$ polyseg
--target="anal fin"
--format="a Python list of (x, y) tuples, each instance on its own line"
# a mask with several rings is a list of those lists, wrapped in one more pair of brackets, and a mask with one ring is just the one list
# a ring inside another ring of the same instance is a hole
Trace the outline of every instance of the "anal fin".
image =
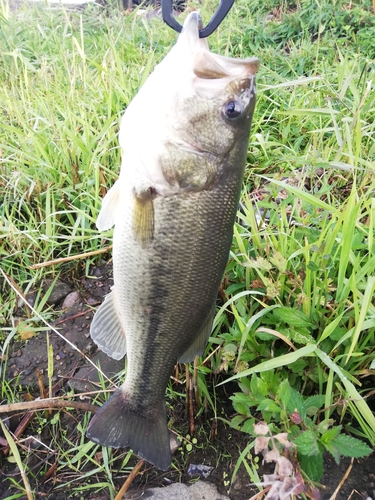
[(104, 301), (95, 313), (90, 329), (90, 334), (93, 340), (104, 353), (117, 360), (121, 359), (126, 353), (126, 339), (117, 304), (116, 291), (115, 287), (113, 287), (111, 293), (107, 295)]
[(189, 347), (182, 355), (177, 362), (184, 363), (190, 362), (194, 360), (195, 356), (202, 354), (204, 350), (212, 330), (212, 325), (215, 311), (215, 307), (207, 316), (207, 317), (202, 325), (200, 330), (193, 342)]

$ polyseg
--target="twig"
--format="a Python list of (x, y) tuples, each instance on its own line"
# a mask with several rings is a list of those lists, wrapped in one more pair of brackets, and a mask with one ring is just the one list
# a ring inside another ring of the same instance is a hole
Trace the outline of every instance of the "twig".
[[(44, 484), (54, 473), (57, 467), (57, 459), (50, 467), (45, 474), (41, 479), (41, 483)], [(49, 458), (51, 457), (47, 457), (47, 459)]]
[(18, 411), (29, 410), (33, 411), (36, 410), (42, 410), (52, 408), (60, 408), (71, 407), (76, 409), (80, 409), (86, 411), (95, 412), (100, 408), (97, 406), (95, 406), (88, 403), (72, 401), (63, 400), (60, 398), (49, 398), (47, 399), (37, 400), (33, 401), (0, 405), (0, 413), (6, 413)]
[(185, 364), (185, 387), (186, 391), (185, 402), (185, 412), (187, 417), (189, 414), (189, 401), (190, 393), (189, 395), (190, 379), (190, 373), (188, 364)]
[[(85, 309), (85, 310), (68, 317), (66, 317), (57, 321), (53, 322), (52, 325), (54, 326), (67, 322), (76, 318), (87, 314), (92, 312), (92, 309), (89, 308)], [(101, 303), (98, 300), (97, 304)]]
[(199, 391), (198, 380), (198, 372), (197, 368), (198, 364), (198, 356), (195, 356), (194, 360), (194, 364), (193, 381), (195, 397), (196, 406), (200, 411), (201, 407), (201, 400)]
[(275, 330), (264, 327), (260, 327), (254, 332), (256, 333), (261, 332), (268, 333), (277, 337), (281, 339), (295, 351), (298, 349), (293, 345), (293, 343), (289, 341), (289, 340), (286, 336), (279, 332)]
[(117, 494), (114, 500), (122, 500), (123, 497), (126, 492), (129, 488), (134, 479), (144, 464), (144, 460), (142, 459), (138, 461), (138, 462), (129, 475)]
[(189, 424), (190, 430), (190, 435), (193, 436), (195, 431), (194, 418), (194, 410), (193, 391), (193, 386), (192, 379), (190, 376), (189, 383), (189, 420), (190, 426)]
[(40, 393), (40, 397), (43, 399), (44, 399), (46, 395), (45, 396), (45, 391), (43, 379), (40, 370), (36, 369), (36, 371), (38, 383)]
[(261, 499), (264, 495), (266, 493), (270, 490), (271, 486), (268, 486), (261, 491), (257, 493), (248, 500), (256, 500)]
[(30, 269), (37, 269), (66, 262), (79, 259), (86, 258), (91, 256), (100, 254), (105, 253), (111, 249), (112, 249), (112, 245), (109, 246), (98, 250), (97, 250), (76, 255), (60, 258), (45, 262), (36, 264), (30, 266)]
[(340, 482), (338, 486), (332, 495), (329, 500), (335, 500), (338, 493), (342, 487), (344, 483), (348, 477), (350, 473), (353, 466), (354, 461), (354, 457), (352, 457), (351, 462), (343, 477)]

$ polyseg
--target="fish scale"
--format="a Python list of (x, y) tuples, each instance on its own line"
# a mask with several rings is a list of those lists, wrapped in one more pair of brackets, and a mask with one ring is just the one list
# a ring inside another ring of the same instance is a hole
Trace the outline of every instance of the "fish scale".
[[(113, 245), (114, 288), (95, 314), (90, 331), (92, 338), (104, 352), (117, 359), (127, 354), (127, 371), (125, 381), (93, 417), (86, 435), (95, 442), (112, 447), (131, 447), (136, 454), (165, 471), (172, 462), (165, 408), (165, 391), (174, 366), (178, 361), (187, 362), (203, 352), (211, 332), (217, 294), (228, 257), (246, 160), (250, 127), (255, 104), (255, 86), (254, 75), (258, 66), (257, 58), (238, 60), (212, 54), (208, 49), (207, 42), (199, 38), (199, 14), (191, 13), (187, 18), (177, 44), (150, 76), (128, 108), (121, 123), (120, 140), (123, 151), (122, 167), (119, 179), (105, 197), (97, 225), (102, 230), (115, 225)], [(142, 110), (147, 110), (147, 120), (142, 122), (144, 143), (139, 140), (134, 122), (143, 118)]]

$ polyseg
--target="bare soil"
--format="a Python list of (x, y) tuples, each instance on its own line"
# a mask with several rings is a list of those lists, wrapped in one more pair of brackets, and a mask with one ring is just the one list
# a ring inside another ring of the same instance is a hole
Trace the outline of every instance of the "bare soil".
[[(212, 470), (206, 479), (216, 484), (221, 493), (229, 495), (232, 500), (246, 500), (259, 491), (251, 482), (245, 468), (241, 466), (231, 487), (230, 480), (239, 456), (249, 442), (250, 436), (230, 428), (222, 420), (230, 420), (234, 413), (229, 397), (236, 387), (227, 384), (216, 390), (218, 407), (216, 420), (210, 412), (204, 412), (194, 421), (196, 444), (190, 452), (183, 444), (176, 453), (172, 468), (164, 474), (146, 463), (133, 482), (132, 489), (141, 493), (146, 487), (165, 486), (174, 482), (188, 483), (196, 479), (187, 473), (190, 464), (211, 466)], [(69, 308), (61, 311), (54, 325), (62, 335), (89, 357), (98, 362), (111, 378), (124, 367), (124, 361), (115, 362), (96, 350), (89, 336), (89, 328), (93, 315), (93, 310), (110, 290), (113, 283), (111, 264), (104, 264), (91, 270), (90, 276), (77, 279), (70, 278), (57, 284), (54, 298), (57, 310), (61, 309), (61, 305), (68, 292), (75, 291), (79, 293)], [(60, 439), (55, 433), (57, 426), (45, 425), (40, 429), (41, 413), (31, 415), (24, 412), (16, 415), (9, 415), (8, 424), (14, 433), (24, 418), (27, 423), (18, 437), (23, 440), (29, 436), (35, 436), (52, 449), (48, 452), (33, 439), (23, 443), (27, 451), (25, 459), (30, 470), (29, 479), (37, 491), (36, 497), (57, 500), (77, 497), (73, 487), (60, 487), (75, 478), (74, 487), (86, 482), (79, 477), (88, 471), (90, 464), (74, 474), (71, 468), (59, 466), (57, 475), (55, 470), (61, 457), (53, 444)], [(47, 335), (42, 333), (26, 342), (15, 342), (11, 347), (6, 364), (6, 377), (14, 390), (21, 391), (24, 401), (40, 395), (41, 385), (48, 387), (47, 366)], [(321, 498), (328, 500), (338, 487), (336, 499), (366, 500), (375, 499), (375, 455), (365, 459), (357, 460), (343, 459), (338, 466), (328, 455), (325, 461), (325, 474), (321, 482), (320, 491)], [(58, 396), (73, 388), (77, 393), (97, 388), (98, 374), (77, 350), (53, 332), (49, 332), (49, 339), (53, 349), (54, 367), (54, 394)], [(167, 399), (168, 418), (173, 422), (172, 429), (184, 436), (191, 433), (189, 419), (186, 413), (184, 393), (184, 385), (175, 384), (175, 392), (183, 395)], [(0, 500), (5, 500), (20, 490), (13, 485), (12, 479), (22, 484), (19, 472), (14, 463), (8, 461), (6, 448), (0, 446)], [(60, 410), (60, 429), (64, 429), (65, 437), (59, 441), (61, 445), (78, 442), (80, 437), (78, 426), (85, 416), (85, 412), (78, 409)], [(83, 499), (106, 499), (111, 497), (105, 490), (99, 494), (81, 492), (78, 497)], [(121, 487), (129, 471), (120, 471), (114, 475), (114, 485)], [(125, 450), (115, 450), (119, 468), (126, 454)], [(260, 459), (259, 474), (274, 472), (271, 465), (262, 466)], [(99, 482), (105, 479), (98, 474), (92, 480)], [(349, 468), (351, 468), (347, 479), (339, 486)], [(134, 456), (129, 464), (134, 466), (138, 460)], [(54, 413), (45, 415), (47, 421)]]

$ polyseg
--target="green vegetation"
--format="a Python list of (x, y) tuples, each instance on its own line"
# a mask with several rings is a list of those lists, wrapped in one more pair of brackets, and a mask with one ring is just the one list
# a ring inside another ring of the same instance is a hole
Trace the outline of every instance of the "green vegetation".
[[(296, 447), (304, 480), (319, 481), (323, 471), (322, 453), (326, 449), (338, 461), (341, 455), (366, 456), (375, 445), (374, 389), (375, 357), (375, 245), (374, 238), (375, 216), (375, 121), (374, 60), (375, 19), (370, 0), (345, 0), (257, 1), (237, 0), (227, 19), (209, 39), (213, 50), (233, 56), (259, 56), (262, 64), (258, 78), (258, 100), (250, 143), (242, 203), (223, 286), (223, 302), (216, 316), (211, 341), (197, 368), (201, 395), (215, 411), (215, 394), (207, 378), (224, 372), (239, 385), (231, 399), (237, 415), (227, 423), (255, 438), (254, 424), (262, 419), (273, 433), (288, 432), (288, 438)], [(134, 12), (127, 16), (113, 8), (93, 5), (78, 11), (29, 6), (12, 15), (7, 0), (0, 0), (0, 231), (0, 267), (13, 284), (25, 294), (63, 273), (78, 275), (88, 271), (97, 256), (42, 268), (31, 267), (38, 263), (100, 249), (110, 243), (110, 233), (101, 236), (94, 225), (104, 193), (117, 177), (120, 161), (117, 136), (119, 120), (125, 108), (152, 69), (173, 44), (176, 35), (157, 18), (148, 21)], [(99, 447), (83, 438), (87, 418), (79, 424), (79, 441), (53, 445), (61, 450), (60, 468), (70, 467), (74, 483), (83, 464), (92, 463), (94, 475), (100, 470), (107, 477), (100, 485), (87, 482), (87, 488), (108, 488), (113, 497), (113, 451), (103, 448), (100, 466), (97, 457)], [(19, 298), (0, 275), (0, 341), (5, 352), (23, 325), (14, 321)], [(55, 313), (47, 309), (45, 296), (38, 294), (34, 309), (48, 321)], [(1, 400), (18, 399), (1, 370)], [(45, 328), (38, 316), (28, 310), (28, 321), (36, 330)], [(254, 444), (239, 459), (251, 475), (256, 473), (246, 454)], [(210, 1), (204, 6), (203, 17), (208, 20), (214, 8)], [(123, 470), (131, 454), (124, 454), (115, 467)], [(14, 461), (21, 460), (11, 439)], [(43, 423), (58, 428), (57, 418)], [(20, 489), (30, 488), (26, 481)]]

